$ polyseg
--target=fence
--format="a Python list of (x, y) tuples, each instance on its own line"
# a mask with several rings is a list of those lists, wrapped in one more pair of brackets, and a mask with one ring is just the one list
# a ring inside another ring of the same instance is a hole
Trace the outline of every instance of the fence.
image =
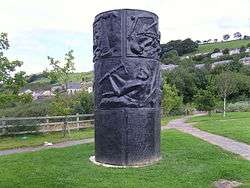
[(0, 118), (0, 136), (5, 135), (16, 135), (20, 134), (39, 133), (55, 132), (60, 131), (64, 131), (64, 132), (72, 130), (77, 130), (85, 128), (94, 127), (94, 114), (75, 114), (77, 115), (59, 116), (55, 116), (33, 117), (6, 117)]

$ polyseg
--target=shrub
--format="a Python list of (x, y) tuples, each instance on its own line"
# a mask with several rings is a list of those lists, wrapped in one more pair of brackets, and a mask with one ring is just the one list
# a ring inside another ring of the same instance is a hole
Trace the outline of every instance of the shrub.
[(245, 101), (240, 101), (242, 102), (230, 103), (228, 104), (227, 111), (232, 112), (243, 112), (250, 111), (250, 101), (244, 102)]
[(250, 48), (250, 43), (249, 44), (248, 42), (247, 47)]
[(229, 50), (230, 49), (226, 48), (222, 50), (222, 52), (224, 55), (229, 54)]

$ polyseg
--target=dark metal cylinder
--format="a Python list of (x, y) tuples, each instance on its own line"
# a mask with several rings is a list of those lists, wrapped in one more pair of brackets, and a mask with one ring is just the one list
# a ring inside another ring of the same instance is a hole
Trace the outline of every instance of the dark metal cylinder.
[(95, 101), (95, 160), (102, 163), (130, 166), (137, 165), (145, 165), (159, 160), (160, 156), (160, 109), (159, 105), (160, 101), (160, 71), (159, 67), (160, 35), (158, 29), (158, 17), (153, 13), (141, 10), (122, 9), (104, 12), (96, 16), (93, 26), (93, 37), (94, 43), (93, 47), (94, 57), (94, 67), (95, 79), (94, 83)]

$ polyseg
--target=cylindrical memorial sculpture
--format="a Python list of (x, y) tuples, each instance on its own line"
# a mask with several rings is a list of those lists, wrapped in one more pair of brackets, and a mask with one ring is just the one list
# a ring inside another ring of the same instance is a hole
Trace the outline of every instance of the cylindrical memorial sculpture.
[(94, 70), (95, 78), (94, 82), (95, 102), (95, 161), (100, 163), (121, 166), (137, 166), (150, 164), (160, 159), (160, 97), (161, 93), (160, 86), (160, 72), (159, 63), (160, 41), (160, 34), (158, 30), (158, 18), (156, 14), (147, 11), (130, 9), (119, 9), (101, 13), (96, 16), (93, 26), (93, 37), (94, 43), (93, 47), (94, 57)]

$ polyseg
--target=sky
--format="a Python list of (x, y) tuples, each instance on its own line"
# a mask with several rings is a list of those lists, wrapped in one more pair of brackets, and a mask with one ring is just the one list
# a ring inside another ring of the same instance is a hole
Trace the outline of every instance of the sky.
[(161, 34), (161, 43), (165, 43), (171, 40), (190, 38), (194, 40), (203, 40), (216, 38), (221, 40), (223, 34), (232, 34), (237, 31), (250, 36), (250, 0), (152, 0), (127, 0), (123, 1), (115, 0), (26, 0), (0, 0), (0, 32), (7, 32), (11, 47), (5, 54), (12, 60), (22, 60), (24, 63), (21, 69), (30, 74), (41, 72), (50, 66), (46, 56), (51, 56), (63, 61), (64, 54), (72, 48), (74, 51), (76, 72), (84, 72), (93, 70), (92, 53), (92, 25), (95, 15), (103, 11), (122, 8), (142, 9), (154, 12), (159, 16), (159, 27)]

